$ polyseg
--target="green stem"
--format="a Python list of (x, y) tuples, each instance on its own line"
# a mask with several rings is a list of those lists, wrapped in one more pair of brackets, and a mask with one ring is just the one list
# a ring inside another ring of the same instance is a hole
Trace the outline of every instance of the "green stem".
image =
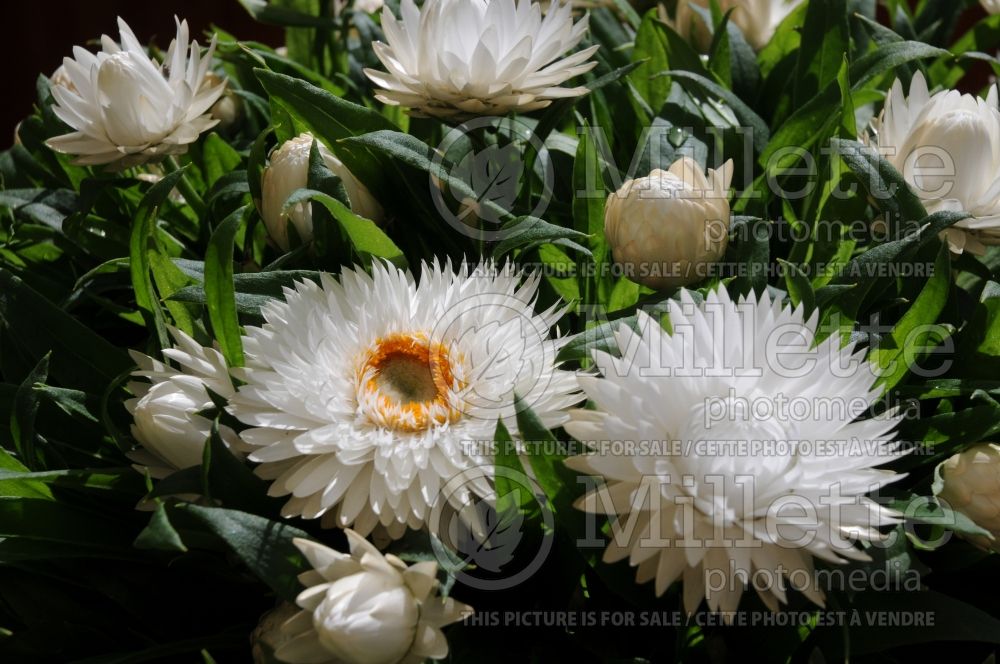
[[(207, 208), (201, 196), (191, 183), (186, 172), (181, 177), (177, 184), (177, 188), (187, 203), (192, 209), (202, 223), (207, 214)], [(168, 156), (164, 163), (166, 172), (174, 172), (180, 169), (179, 164), (173, 156)]]

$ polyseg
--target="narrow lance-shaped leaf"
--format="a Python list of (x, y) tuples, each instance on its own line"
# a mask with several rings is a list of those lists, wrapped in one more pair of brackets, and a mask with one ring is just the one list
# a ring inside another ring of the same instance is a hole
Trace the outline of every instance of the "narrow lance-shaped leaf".
[(237, 230), (248, 209), (244, 206), (226, 218), (215, 231), (206, 250), (205, 265), (205, 291), (207, 308), (215, 336), (228, 363), (235, 367), (242, 366), (244, 357), (242, 347), (239, 322), (236, 310), (235, 291), (233, 280), (233, 263), (234, 243)]
[(152, 186), (143, 198), (135, 215), (130, 240), (130, 270), (137, 304), (148, 326), (153, 328), (161, 348), (170, 346), (170, 341), (166, 326), (165, 318), (153, 285), (149, 252), (156, 249), (151, 244), (155, 242), (156, 218), (158, 208), (168, 199), (169, 195), (184, 174), (187, 166), (166, 175)]

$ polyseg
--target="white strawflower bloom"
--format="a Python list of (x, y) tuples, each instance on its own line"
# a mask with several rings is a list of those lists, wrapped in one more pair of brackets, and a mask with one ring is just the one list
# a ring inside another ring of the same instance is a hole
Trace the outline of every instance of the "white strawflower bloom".
[(522, 279), (511, 265), (498, 270), (491, 265), (463, 266), (454, 274), (450, 265), (424, 265), (419, 285), (409, 273), (377, 262), (370, 276), (361, 270), (345, 270), (338, 281), (324, 274), (320, 284), (306, 280), (285, 291), (286, 301), (263, 306), (264, 327), (249, 327), (244, 342), (247, 366), (238, 375), (247, 382), (231, 401), (231, 413), (252, 428), (242, 432), (244, 442), (257, 448), (249, 458), (263, 463), (257, 473), (273, 482), (270, 495), (291, 496), (282, 511), (286, 516), (325, 517), (324, 525), (350, 526), (367, 535), (378, 523), (393, 537), (424, 525), (442, 485), (461, 472), (469, 479), (464, 488), (447, 497), (457, 513), (469, 504), (469, 486), (482, 498), (491, 495), (492, 451), (482, 442), (492, 441), (498, 417), (515, 433), (515, 392), (550, 427), (565, 421), (564, 409), (580, 400), (574, 374), (555, 367), (555, 356), (563, 341), (549, 339), (549, 330), (563, 312), (554, 306), (537, 315), (533, 310), (540, 277)]
[[(760, 50), (770, 41), (781, 22), (791, 14), (804, 0), (720, 0), (719, 5), (723, 14), (735, 7), (730, 17), (731, 22), (739, 27), (747, 41), (754, 49)], [(679, 0), (673, 25), (678, 33), (702, 52), (707, 52), (711, 45), (712, 35), (701, 14), (692, 8), (692, 4), (708, 12), (710, 5), (708, 0)]]
[[(269, 163), (262, 176), (262, 216), (271, 237), (281, 249), (287, 251), (290, 246), (288, 223), (292, 222), (300, 240), (305, 243), (311, 240), (313, 235), (312, 206), (310, 202), (298, 203), (286, 212), (282, 212), (288, 197), (299, 189), (307, 187), (310, 154), (314, 139), (312, 134), (305, 133), (287, 141), (271, 154)], [(340, 178), (355, 213), (378, 223), (384, 219), (384, 210), (370, 192), (322, 142), (317, 142), (320, 153), (327, 168)]]
[(597, 63), (588, 60), (598, 47), (592, 46), (559, 60), (582, 40), (588, 25), (587, 16), (574, 23), (571, 3), (556, 5), (543, 15), (539, 5), (528, 0), (427, 0), (419, 10), (413, 0), (401, 0), (402, 20), (397, 20), (387, 6), (383, 11), (382, 26), (388, 43), (374, 42), (373, 49), (388, 72), (365, 69), (366, 74), (379, 88), (375, 97), (387, 104), (408, 107), (416, 114), (445, 118), (484, 115), (504, 115), (513, 111), (526, 112), (546, 107), (555, 99), (582, 95), (587, 91), (585, 87), (565, 88), (559, 86), (573, 77), (591, 70)]
[(936, 494), (953, 509), (966, 515), (977, 525), (994, 534), (992, 540), (984, 536), (962, 535), (978, 547), (1000, 552), (1000, 445), (993, 443), (982, 443), (950, 457), (941, 467), (942, 486)]
[(52, 74), (49, 78), (50, 86), (59, 86), (64, 87), (75, 93), (78, 92), (76, 88), (68, 74), (65, 65), (60, 65)]
[(928, 212), (947, 210), (968, 212), (973, 218), (962, 220), (944, 232), (952, 252), (961, 253), (964, 249), (981, 255), (985, 250), (984, 245), (1000, 242), (1000, 113), (996, 86), (992, 86), (986, 100), (953, 90), (942, 90), (930, 96), (924, 76), (918, 71), (912, 79), (909, 96), (905, 96), (901, 82), (897, 79), (893, 85), (881, 113), (872, 123), (873, 136), (865, 138), (901, 173), (916, 195), (921, 198)]
[[(574, 410), (565, 430), (590, 448), (589, 453), (566, 460), (571, 469), (603, 478), (606, 482), (580, 499), (578, 506), (590, 512), (617, 515), (604, 560), (611, 563), (625, 558), (637, 569), (637, 583), (655, 580), (655, 593), (660, 596), (675, 580), (683, 580), (684, 606), (693, 613), (705, 597), (710, 611), (733, 612), (749, 579), (766, 605), (776, 611), (789, 584), (821, 606), (825, 596), (813, 577), (813, 557), (836, 563), (869, 558), (851, 540), (869, 541), (881, 538), (877, 527), (897, 522), (897, 515), (863, 495), (903, 476), (873, 467), (901, 456), (892, 434), (899, 418), (895, 412), (875, 419), (858, 419), (880, 395), (871, 368), (850, 342), (843, 349), (836, 334), (814, 346), (817, 314), (804, 321), (801, 307), (793, 312), (765, 294), (758, 299), (732, 301), (724, 289), (710, 294), (699, 306), (685, 289), (679, 302), (669, 303), (670, 334), (646, 314), (639, 314), (640, 333), (623, 325), (616, 335), (622, 358), (595, 351), (594, 360), (602, 376), (580, 377), (581, 386), (598, 410)], [(626, 453), (603, 450), (604, 441), (624, 441)]]
[[(200, 465), (203, 459), (204, 446), (211, 433), (212, 422), (198, 413), (215, 407), (208, 390), (224, 398), (230, 398), (235, 392), (225, 359), (218, 350), (202, 346), (181, 330), (169, 328), (176, 347), (163, 349), (164, 356), (180, 365), (179, 370), (138, 352), (129, 351), (140, 369), (132, 375), (149, 380), (129, 382), (129, 390), (137, 397), (124, 402), (133, 417), (132, 434), (142, 445), (142, 449), (132, 453), (132, 458), (154, 478), (161, 478), (177, 470)], [(220, 435), (231, 448), (238, 444), (238, 437), (231, 428), (220, 425)]]
[(448, 653), (448, 643), (440, 628), (460, 620), (473, 612), (469, 606), (438, 596), (437, 563), (423, 562), (409, 566), (392, 554), (384, 555), (357, 533), (347, 529), (350, 551), (348, 555), (304, 539), (293, 540), (314, 568), (299, 577), (306, 589), (295, 599), (302, 611), (281, 626), (288, 639), (274, 651), (278, 659), (289, 664), (416, 664), (427, 659), (444, 659)]
[(992, 15), (1000, 13), (1000, 0), (980, 0), (981, 5), (987, 13)]
[(102, 36), (102, 52), (93, 54), (81, 47), (74, 47), (74, 58), (64, 58), (63, 67), (71, 85), (59, 84), (50, 87), (56, 103), (53, 108), (57, 116), (75, 130), (71, 133), (50, 139), (46, 143), (52, 150), (77, 156), (75, 163), (83, 165), (106, 165), (110, 168), (126, 168), (187, 151), (189, 144), (218, 122), (208, 112), (226, 88), (223, 83), (212, 87), (205, 84), (215, 46), (215, 38), (204, 57), (197, 42), (190, 43), (187, 22), (178, 22), (176, 38), (171, 43), (162, 66), (151, 59), (126, 23), (119, 18), (121, 45), (106, 35)]
[(624, 274), (635, 281), (654, 288), (666, 288), (691, 284), (711, 275), (711, 267), (723, 257), (727, 246), (730, 215), (728, 192), (733, 173), (732, 159), (717, 170), (709, 169), (706, 176), (694, 160), (685, 156), (673, 163), (668, 170), (654, 170), (648, 176), (626, 181), (619, 190), (608, 197), (605, 210), (605, 235), (616, 262), (623, 266)]

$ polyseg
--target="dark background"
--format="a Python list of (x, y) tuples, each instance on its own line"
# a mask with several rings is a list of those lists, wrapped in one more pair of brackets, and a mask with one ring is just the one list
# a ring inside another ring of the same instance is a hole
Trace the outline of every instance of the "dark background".
[[(5, 27), (0, 54), (4, 63), (4, 99), (0, 107), (0, 149), (6, 149), (13, 142), (13, 131), (19, 121), (31, 113), (36, 98), (35, 83), (40, 73), (51, 74), (71, 52), (74, 45), (86, 45), (104, 33), (118, 41), (117, 15), (125, 19), (142, 43), (153, 42), (165, 49), (175, 34), (174, 15), (189, 22), (192, 36), (205, 46), (204, 31), (214, 24), (244, 39), (260, 41), (276, 46), (283, 42), (283, 29), (256, 23), (235, 0), (19, 0), (2, 0)], [(88, 50), (98, 50), (91, 43)]]

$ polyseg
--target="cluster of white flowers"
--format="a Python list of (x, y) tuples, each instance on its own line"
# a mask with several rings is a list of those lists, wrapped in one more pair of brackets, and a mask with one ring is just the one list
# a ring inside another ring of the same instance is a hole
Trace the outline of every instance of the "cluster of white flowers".
[[(561, 427), (596, 451), (569, 459), (568, 466), (604, 481), (579, 501), (581, 509), (617, 516), (604, 560), (630, 559), (640, 582), (654, 580), (657, 595), (682, 579), (685, 608), (733, 611), (755, 569), (779, 575), (812, 570), (813, 558), (834, 562), (866, 559), (857, 543), (875, 541), (899, 517), (865, 495), (902, 476), (876, 467), (901, 456), (892, 438), (898, 415), (869, 418), (818, 411), (798, 419), (750, 414), (739, 399), (773, 399), (782, 393), (874, 403), (881, 390), (852, 343), (816, 338), (817, 321), (763, 293), (735, 301), (720, 287), (698, 304), (686, 289), (668, 306), (669, 330), (640, 312), (637, 331), (623, 325), (615, 335), (620, 354), (593, 353), (599, 374), (579, 375), (561, 368), (555, 357), (565, 341), (550, 332), (565, 310), (556, 305), (536, 312), (540, 277), (491, 264), (424, 264), (419, 278), (385, 262), (299, 282), (261, 310), (265, 323), (245, 328), (245, 367), (229, 368), (222, 354), (173, 329), (176, 346), (163, 352), (179, 369), (140, 354), (130, 402), (138, 462), (155, 477), (200, 464), (212, 426), (209, 413), (221, 406), (246, 428), (219, 427), (231, 449), (244, 449), (274, 496), (287, 497), (282, 514), (347, 529), (350, 556), (301, 539), (296, 543), (312, 566), (275, 656), (287, 662), (411, 662), (448, 654), (440, 627), (460, 619), (469, 607), (437, 596), (434, 564), (406, 565), (363, 539), (377, 529), (396, 539), (408, 528), (424, 528), (447, 480), (465, 472), (470, 490), (446, 497), (452, 510), (472, 522), (471, 497), (491, 494), (493, 456), (464, 443), (491, 439), (499, 420), (517, 437), (517, 397), (531, 407), (545, 427)], [(559, 86), (593, 67), (594, 45), (566, 55), (585, 38), (587, 18), (574, 22), (569, 2), (544, 12), (529, 0), (428, 0), (422, 6), (403, 0), (400, 20), (386, 7), (381, 18), (387, 42), (373, 47), (389, 73), (366, 70), (382, 101), (441, 118), (535, 110), (587, 90)], [(163, 64), (153, 62), (123, 21), (120, 46), (106, 36), (97, 56), (79, 48), (52, 80), (56, 114), (76, 131), (49, 141), (51, 148), (79, 156), (78, 164), (130, 166), (182, 151), (217, 122), (210, 113), (226, 84), (210, 77), (213, 46), (203, 55), (182, 21)], [(953, 250), (974, 249), (1000, 235), (1000, 118), (995, 87), (985, 100), (947, 90), (932, 95), (918, 72), (906, 98), (897, 80), (869, 140), (884, 150), (931, 210), (966, 210), (974, 216), (947, 233)], [(706, 171), (686, 157), (625, 185), (607, 200), (604, 231), (616, 262), (635, 268), (636, 280), (656, 289), (700, 282), (727, 249), (733, 162)], [(304, 243), (313, 237), (310, 205), (286, 206), (289, 195), (307, 185), (309, 157), (314, 144), (327, 167), (340, 178), (354, 212), (380, 223), (384, 208), (327, 146), (305, 133), (275, 150), (263, 175), (261, 213), (272, 240), (287, 251), (290, 224)], [(988, 445), (955, 457), (944, 466), (945, 499), (997, 532), (998, 448)], [(789, 444), (774, 454), (754, 456), (689, 447), (707, 441), (813, 442), (833, 437), (873, 441), (863, 454), (831, 458)], [(721, 2), (757, 49), (798, 2)], [(686, 452), (607, 456), (595, 450), (602, 440), (677, 440)], [(936, 194), (943, 177), (912, 154), (930, 146), (953, 156), (958, 169), (950, 193)], [(682, 0), (676, 24), (696, 42), (699, 19)], [(784, 509), (808, 506), (817, 523), (803, 544), (801, 520)], [(788, 598), (773, 586), (757, 593), (774, 610)], [(643, 265), (671, 265), (677, 273), (642, 277)], [(782, 353), (795, 353), (810, 370), (779, 366)], [(713, 571), (731, 577), (741, 579), (714, 589), (705, 580)], [(799, 590), (820, 605), (823, 592), (805, 584)], [(709, 427), (706, 403), (722, 406)], [(739, 478), (751, 478), (753, 492), (748, 501)], [(570, 410), (586, 397), (597, 409)]]

